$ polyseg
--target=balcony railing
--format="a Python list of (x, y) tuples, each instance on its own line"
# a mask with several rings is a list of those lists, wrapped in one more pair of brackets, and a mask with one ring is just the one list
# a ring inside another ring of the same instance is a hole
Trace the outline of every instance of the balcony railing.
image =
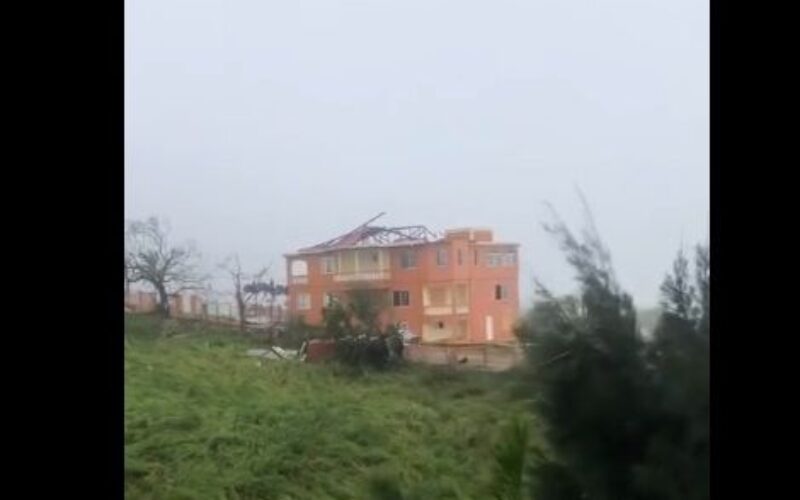
[(333, 275), (333, 282), (373, 281), (387, 280), (390, 279), (390, 270), (380, 270), (378, 271), (365, 271), (349, 273), (341, 273)]
[(440, 306), (426, 306), (424, 309), (424, 314), (430, 316), (446, 315), (461, 314), (469, 314), (469, 307), (461, 305), (457, 306), (449, 305), (442, 305)]
[(453, 306), (428, 306), (424, 308), (424, 315), (449, 315), (453, 314)]

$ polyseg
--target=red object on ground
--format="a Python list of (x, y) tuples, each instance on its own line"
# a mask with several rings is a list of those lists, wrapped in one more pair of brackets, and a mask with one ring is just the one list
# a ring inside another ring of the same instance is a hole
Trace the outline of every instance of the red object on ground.
[(335, 345), (334, 341), (326, 340), (312, 340), (308, 342), (306, 362), (316, 363), (328, 360), (333, 358), (335, 354)]

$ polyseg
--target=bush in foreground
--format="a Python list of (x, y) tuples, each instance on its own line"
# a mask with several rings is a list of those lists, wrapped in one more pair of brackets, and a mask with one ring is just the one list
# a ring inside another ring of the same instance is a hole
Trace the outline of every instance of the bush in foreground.
[(528, 349), (530, 371), (527, 381), (535, 397), (534, 410), (544, 423), (549, 452), (537, 455), (531, 474), (531, 498), (538, 500), (561, 500), (585, 498), (597, 500), (708, 499), (708, 342), (709, 328), (708, 251), (704, 247), (697, 250), (695, 286), (689, 284), (688, 262), (680, 254), (672, 271), (662, 287), (664, 311), (652, 342), (646, 342), (639, 333), (632, 299), (618, 286), (608, 253), (591, 225), (579, 241), (561, 221), (547, 228), (557, 238), (575, 272), (581, 293), (576, 297), (557, 298), (541, 286), (543, 299), (519, 325), (517, 333)]

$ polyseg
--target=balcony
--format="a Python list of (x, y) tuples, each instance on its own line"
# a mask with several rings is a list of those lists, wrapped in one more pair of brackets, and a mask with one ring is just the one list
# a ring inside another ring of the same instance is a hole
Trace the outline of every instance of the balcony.
[(443, 315), (464, 314), (469, 314), (469, 306), (459, 306), (443, 305), (441, 306), (426, 306), (424, 309), (424, 314), (428, 316), (439, 316)]
[(430, 284), (423, 287), (423, 297), (424, 315), (429, 316), (460, 315), (469, 314), (468, 287), (463, 284), (454, 285)]
[(424, 308), (424, 314), (427, 315), (432, 316), (445, 315), (449, 315), (453, 314), (453, 306), (428, 306)]
[(388, 270), (364, 271), (348, 273), (339, 273), (333, 275), (333, 281), (345, 283), (348, 282), (375, 281), (390, 280), (390, 271)]

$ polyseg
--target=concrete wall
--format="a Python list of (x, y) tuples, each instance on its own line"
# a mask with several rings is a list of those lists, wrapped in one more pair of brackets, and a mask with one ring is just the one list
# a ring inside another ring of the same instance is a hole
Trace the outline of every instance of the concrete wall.
[[(524, 353), (518, 345), (484, 344), (411, 344), (404, 347), (404, 358), (409, 361), (437, 365), (448, 365), (478, 368), (496, 371), (506, 370), (521, 362), (524, 358)], [(461, 363), (465, 358), (467, 362)]]
[(136, 313), (148, 313), (156, 311), (157, 298), (154, 292), (135, 291), (125, 294), (125, 308)]
[[(404, 346), (403, 357), (410, 362), (444, 366), (448, 365), (466, 368), (476, 368), (494, 371), (500, 371), (509, 369), (524, 360), (524, 353), (519, 345), (513, 344), (451, 344), (410, 344)], [(308, 344), (307, 361), (313, 363), (326, 361), (332, 359), (335, 354), (335, 345), (333, 341), (321, 340), (313, 340)]]
[[(172, 315), (178, 317), (201, 317), (204, 313), (204, 302), (201, 296), (189, 294), (183, 294), (170, 297), (170, 306)], [(156, 292), (147, 292), (139, 290), (140, 291), (132, 291), (125, 295), (124, 303), (127, 310), (136, 313), (151, 313), (156, 311), (158, 300)]]

